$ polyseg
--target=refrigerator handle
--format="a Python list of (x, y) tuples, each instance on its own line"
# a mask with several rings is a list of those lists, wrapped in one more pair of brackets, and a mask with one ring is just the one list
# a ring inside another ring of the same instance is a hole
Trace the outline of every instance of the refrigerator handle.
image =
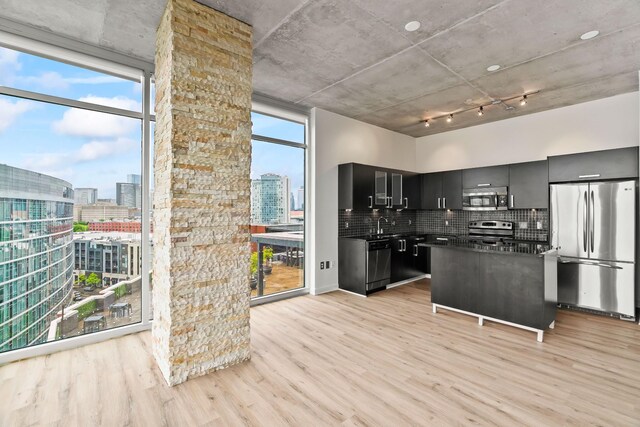
[(592, 189), (591, 193), (590, 204), (590, 211), (589, 215), (591, 224), (590, 225), (590, 251), (594, 253), (594, 240), (595, 234), (594, 230), (595, 224), (594, 213), (595, 215), (594, 202), (594, 192)]
[(583, 216), (583, 251), (587, 253), (587, 208), (588, 204), (587, 195), (587, 191), (585, 191), (584, 194)]

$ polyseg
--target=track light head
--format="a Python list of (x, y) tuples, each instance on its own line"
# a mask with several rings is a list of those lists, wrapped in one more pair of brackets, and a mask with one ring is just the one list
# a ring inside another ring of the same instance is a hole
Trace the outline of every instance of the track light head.
[(480, 106), (478, 110), (478, 116), (483, 116), (484, 112), (483, 110), (483, 106)]
[(449, 115), (446, 120), (448, 123), (452, 122), (453, 118), (453, 114), (449, 114)]
[(424, 122), (424, 126), (428, 128), (429, 127), (430, 127), (429, 119), (425, 119)]
[(521, 101), (520, 100), (520, 105), (523, 106), (525, 106), (527, 103), (527, 95), (523, 95), (523, 97)]

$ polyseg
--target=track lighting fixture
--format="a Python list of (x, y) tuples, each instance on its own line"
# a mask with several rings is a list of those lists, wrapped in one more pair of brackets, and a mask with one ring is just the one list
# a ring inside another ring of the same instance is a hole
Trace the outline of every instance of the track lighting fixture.
[[(483, 105), (467, 108), (462, 110), (458, 110), (453, 113), (444, 114), (439, 116), (432, 117), (428, 119), (421, 120), (421, 122), (425, 127), (429, 128), (434, 120), (445, 118), (447, 123), (452, 123), (454, 114), (464, 113), (472, 110), (476, 110), (478, 116), (484, 116), (484, 107), (490, 107), (502, 104), (505, 110), (514, 110), (514, 105), (508, 105), (506, 102), (520, 99), (520, 106), (525, 106), (527, 103), (529, 95), (533, 95), (539, 93), (539, 90), (520, 95), (518, 95), (506, 98), (492, 98), (491, 102)], [(472, 100), (468, 100), (466, 104), (472, 103)], [(493, 108), (490, 108), (491, 111)]]

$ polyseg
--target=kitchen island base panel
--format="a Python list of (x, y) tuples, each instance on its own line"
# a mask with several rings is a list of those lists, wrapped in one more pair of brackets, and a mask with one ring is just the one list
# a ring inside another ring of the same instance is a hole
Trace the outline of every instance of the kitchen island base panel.
[[(438, 304), (432, 304), (433, 309), (433, 313), (437, 314), (437, 309), (440, 308), (446, 310), (455, 312), (478, 318), (478, 325), (483, 327), (485, 319), (486, 320), (529, 331), (536, 332), (537, 336), (536, 340), (539, 342), (543, 342), (544, 335), (544, 331), (542, 330), (523, 325), (518, 324), (486, 316), (454, 308)], [(550, 329), (553, 329), (555, 325), (555, 320), (549, 326)]]
[(418, 276), (409, 279), (393, 283), (390, 284), (386, 286), (386, 289), (390, 289), (396, 287), (408, 284), (422, 279), (428, 278), (431, 276), (429, 275), (426, 274)]

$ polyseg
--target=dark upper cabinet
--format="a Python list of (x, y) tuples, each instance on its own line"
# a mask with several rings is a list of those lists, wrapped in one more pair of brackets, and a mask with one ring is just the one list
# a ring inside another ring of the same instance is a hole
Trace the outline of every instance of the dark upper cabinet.
[(421, 199), (422, 179), (422, 175), (411, 173), (404, 173), (403, 176), (403, 198), (404, 208), (409, 209), (421, 209)]
[(597, 180), (638, 178), (638, 162), (639, 160), (638, 147), (632, 147), (617, 149), (582, 153), (549, 157), (549, 182), (563, 182)]
[(442, 209), (442, 173), (429, 173), (421, 175), (422, 179), (421, 199), (421, 205), (422, 209)]
[(338, 172), (338, 189), (339, 209), (349, 209), (360, 210), (373, 208), (374, 195), (375, 175), (376, 168), (370, 166), (352, 163), (339, 165)]
[(468, 189), (468, 188), (485, 187), (504, 187), (509, 185), (509, 165), (501, 165), (499, 166), (495, 166), (466, 169), (462, 171), (463, 179), (463, 188)]
[(546, 209), (549, 205), (549, 197), (548, 162), (545, 160), (514, 164), (509, 165), (509, 188), (508, 207), (511, 209)]
[(357, 210), (377, 208), (420, 209), (420, 195), (421, 184), (419, 175), (402, 171), (382, 168), (354, 163), (340, 164), (338, 170), (339, 189), (338, 187), (339, 209), (352, 209)]
[(422, 190), (421, 205), (423, 209), (462, 209), (462, 170), (444, 172), (430, 173), (422, 175)]
[(449, 209), (462, 209), (463, 205), (463, 201), (462, 194), (463, 190), (462, 179), (462, 170), (455, 170), (453, 171), (442, 172), (442, 190), (443, 204), (442, 208)]

